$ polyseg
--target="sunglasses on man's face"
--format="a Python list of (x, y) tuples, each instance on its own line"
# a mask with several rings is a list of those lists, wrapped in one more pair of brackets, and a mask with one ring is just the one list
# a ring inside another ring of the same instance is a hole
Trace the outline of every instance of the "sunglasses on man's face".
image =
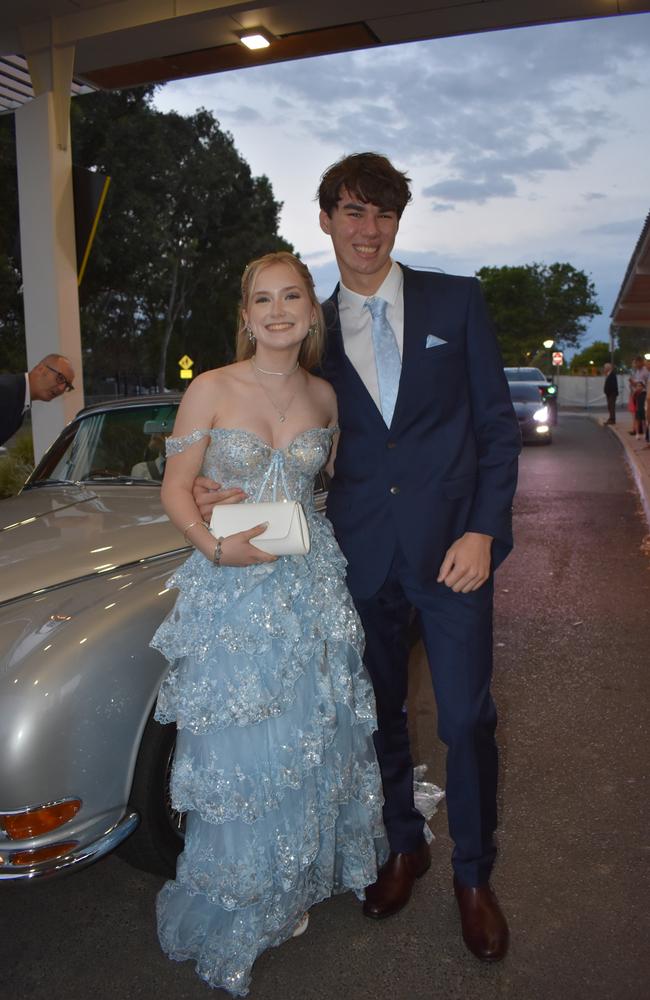
[(64, 392), (70, 392), (74, 390), (74, 386), (63, 374), (63, 373), (52, 367), (46, 364), (45, 363), (45, 367), (50, 371), (55, 374), (57, 384), (65, 386)]

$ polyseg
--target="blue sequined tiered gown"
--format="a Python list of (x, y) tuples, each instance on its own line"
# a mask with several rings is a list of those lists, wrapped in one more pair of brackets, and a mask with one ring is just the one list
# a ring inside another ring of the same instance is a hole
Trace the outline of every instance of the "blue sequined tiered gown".
[(374, 879), (385, 852), (380, 777), (371, 738), (376, 726), (372, 688), (362, 665), (363, 634), (345, 584), (345, 563), (327, 520), (313, 509), (313, 478), (328, 458), (333, 430), (319, 427), (299, 434), (285, 449), (274, 449), (250, 431), (218, 428), (168, 440), (168, 454), (177, 452), (209, 434), (202, 472), (227, 486), (238, 485), (254, 500), (298, 499), (304, 506), (311, 533), (311, 553), (247, 567), (216, 567), (196, 551), (168, 582), (180, 591), (176, 604), (151, 641), (171, 663), (158, 697), (156, 719), (177, 724), (178, 738), (172, 777), (173, 807), (187, 812), (185, 848), (178, 861), (176, 879), (165, 884), (158, 897), (158, 932), (163, 949), (174, 960), (194, 959), (200, 977), (237, 995), (247, 995), (252, 964), (261, 952), (288, 939), (305, 911), (331, 894), (353, 889), (359, 896)]

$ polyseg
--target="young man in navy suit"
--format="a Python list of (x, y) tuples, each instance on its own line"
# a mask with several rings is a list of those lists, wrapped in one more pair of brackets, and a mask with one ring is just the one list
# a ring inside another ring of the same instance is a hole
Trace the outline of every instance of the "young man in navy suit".
[[(409, 179), (378, 153), (364, 153), (344, 158), (325, 172), (319, 188), (320, 226), (332, 239), (342, 281), (324, 307), (328, 325), (328, 342), (322, 372), (337, 392), (341, 432), (327, 510), (348, 563), (348, 582), (366, 633), (366, 664), (375, 688), (379, 726), (375, 741), (385, 794), (384, 816), (391, 852), (375, 883), (367, 889), (363, 913), (376, 919), (392, 915), (408, 903), (415, 880), (430, 867), (429, 849), (423, 834), (424, 821), (413, 802), (413, 771), (405, 712), (408, 672), (408, 627), (413, 607), (418, 611), (436, 694), (440, 737), (448, 746), (446, 796), (453, 851), (454, 885), (465, 943), (480, 960), (497, 961), (506, 954), (509, 929), (488, 881), (495, 856), (497, 753), (495, 738), (496, 714), (491, 695), (493, 570), (512, 547), (511, 512), (521, 440), (496, 342), (477, 280), (410, 270), (392, 261), (391, 254), (402, 212), (410, 199)], [(204, 514), (220, 494), (200, 494), (198, 485), (194, 495)]]
[[(453, 851), (454, 883), (467, 945), (481, 960), (496, 961), (506, 953), (509, 930), (488, 881), (495, 855), (497, 752), (494, 738), (496, 715), (490, 692), (492, 664), (492, 571), (512, 547), (511, 510), (516, 481), (520, 436), (495, 338), (476, 279), (410, 271), (390, 258), (402, 213), (410, 198), (409, 181), (383, 156), (367, 153), (347, 157), (324, 172), (319, 189), (320, 226), (332, 239), (342, 281), (326, 305), (329, 337), (323, 373), (337, 392), (341, 434), (327, 510), (348, 563), (348, 582), (367, 635), (366, 663), (375, 687), (379, 724), (376, 742), (386, 798), (384, 814), (392, 855), (367, 893), (363, 912), (378, 919), (395, 913), (408, 901), (414, 881), (431, 863), (422, 820), (413, 803), (413, 778), (406, 717), (408, 651), (407, 632), (412, 607), (418, 610), (437, 700), (440, 737), (448, 745), (446, 798)], [(393, 333), (399, 355), (389, 366), (388, 387), (373, 328), (375, 299), (386, 301), (382, 321)], [(393, 412), (385, 413), (384, 395)]]

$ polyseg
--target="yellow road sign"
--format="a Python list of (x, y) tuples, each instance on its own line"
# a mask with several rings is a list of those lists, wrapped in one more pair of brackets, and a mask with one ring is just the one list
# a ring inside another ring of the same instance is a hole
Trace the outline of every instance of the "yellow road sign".
[(181, 369), (191, 369), (194, 363), (192, 359), (186, 354), (179, 360), (178, 363)]
[(179, 374), (181, 379), (192, 379), (193, 375), (191, 369), (180, 369)]

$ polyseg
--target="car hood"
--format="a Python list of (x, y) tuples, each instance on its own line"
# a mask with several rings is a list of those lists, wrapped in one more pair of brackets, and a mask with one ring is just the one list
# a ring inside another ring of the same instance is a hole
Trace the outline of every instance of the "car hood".
[(89, 574), (108, 572), (114, 567), (185, 547), (183, 540), (161, 509), (159, 487), (109, 485), (89, 488), (72, 485), (43, 487), (24, 491), (20, 496), (0, 501), (0, 603)]
[(515, 401), (512, 405), (517, 416), (521, 418), (531, 416), (543, 405), (542, 400), (536, 401), (519, 402)]

